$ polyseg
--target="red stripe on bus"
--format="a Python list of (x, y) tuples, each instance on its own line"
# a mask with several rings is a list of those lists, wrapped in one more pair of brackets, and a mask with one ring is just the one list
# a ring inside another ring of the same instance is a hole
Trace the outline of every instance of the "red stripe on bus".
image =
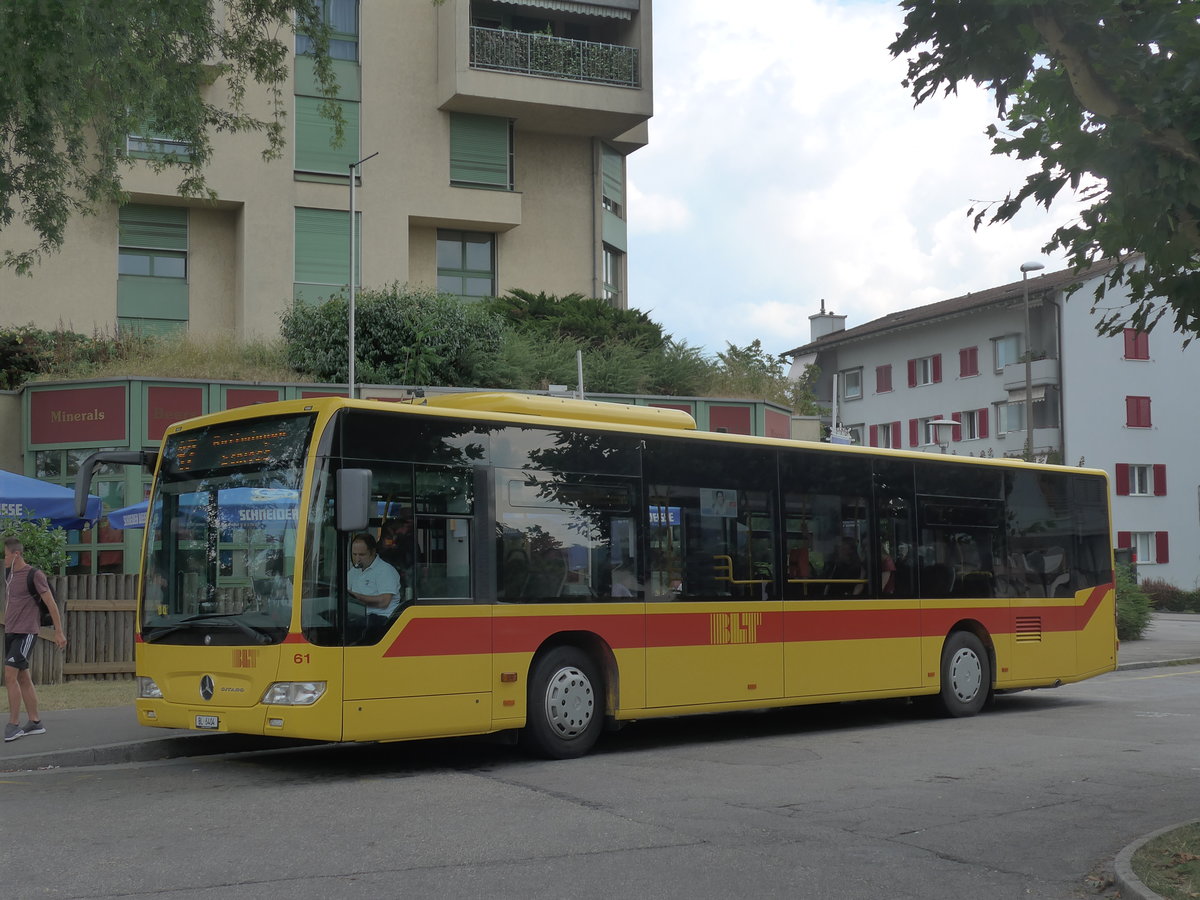
[(409, 621), (384, 653), (384, 657), (407, 657), (486, 654), (492, 651), (491, 628), (492, 619), (488, 616), (476, 617), (416, 618)]
[(550, 635), (563, 632), (582, 631), (596, 634), (613, 649), (640, 648), (646, 644), (646, 617), (641, 614), (621, 614), (599, 615), (593, 614), (580, 616), (562, 615), (530, 616), (499, 616), (494, 619), (494, 650), (499, 653), (533, 652)]

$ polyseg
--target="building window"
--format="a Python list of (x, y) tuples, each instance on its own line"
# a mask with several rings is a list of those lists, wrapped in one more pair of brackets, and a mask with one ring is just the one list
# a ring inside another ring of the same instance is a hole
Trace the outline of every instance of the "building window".
[(603, 285), (604, 299), (615, 307), (620, 307), (622, 294), (621, 289), (624, 253), (606, 244), (603, 247)]
[(1002, 434), (1018, 431), (1024, 431), (1026, 427), (1025, 422), (1025, 404), (1022, 400), (996, 404), (996, 417), (998, 432)]
[(862, 381), (862, 367), (845, 370), (839, 373), (839, 381), (841, 385), (841, 395), (843, 400), (850, 400), (861, 399), (863, 394)]
[(942, 379), (941, 366), (941, 353), (922, 358), (908, 360), (908, 375), (909, 387), (940, 383)]
[(1126, 327), (1124, 331), (1124, 358), (1131, 360), (1149, 360), (1149, 333)]
[(1137, 464), (1117, 463), (1116, 468), (1115, 489), (1118, 496), (1165, 496), (1167, 492), (1166, 479), (1166, 466), (1162, 464)]
[[(312, 303), (320, 302), (346, 289), (349, 283), (349, 213), (338, 210), (295, 208), (293, 298)], [(361, 285), (361, 246), (362, 222), (361, 213), (356, 213), (356, 225), (359, 238), (356, 242), (355, 283)]]
[(892, 365), (876, 366), (876, 393), (892, 392)]
[(1006, 366), (1020, 361), (1021, 351), (1021, 337), (1018, 333), (992, 339), (993, 344), (995, 364), (995, 370), (1000, 373)]
[(495, 234), (439, 229), (437, 233), (437, 288), (439, 292), (451, 294), (466, 298), (491, 297), (495, 295)]
[(986, 411), (976, 410), (968, 410), (954, 414), (953, 418), (961, 424), (954, 429), (955, 435), (954, 440), (975, 440), (982, 437), (980, 424), (981, 412), (986, 421)]
[(862, 446), (864, 443), (864, 424), (856, 424), (854, 425), (845, 426), (845, 432), (850, 436), (850, 444)]
[[(303, 35), (297, 35), (297, 56), (295, 68), (295, 134), (294, 171), (316, 176), (315, 180), (329, 180), (330, 176), (345, 178), (350, 177), (350, 166), (361, 158), (360, 130), (361, 108), (361, 74), (358, 62), (358, 0), (315, 0), (330, 31), (329, 50), (331, 67), (337, 82), (337, 98), (327, 98), (317, 80), (311, 56), (311, 41)], [(344, 124), (341, 144), (334, 146), (335, 130), (334, 122), (322, 113), (328, 103), (336, 104)]]
[(900, 421), (869, 426), (869, 445), (875, 447), (898, 449), (902, 447), (901, 423)]
[(1124, 548), (1128, 547), (1134, 549), (1135, 559), (1138, 565), (1147, 564), (1160, 564), (1169, 562), (1169, 533), (1164, 531), (1152, 532), (1122, 532), (1117, 533), (1117, 541), (1118, 547)]
[(1125, 399), (1127, 416), (1126, 427), (1135, 428), (1152, 428), (1151, 413), (1151, 398), (1147, 396), (1127, 396)]
[(458, 113), (450, 113), (450, 183), (457, 186), (510, 190), (514, 190), (513, 165), (513, 132), (511, 120), (505, 118)]
[(970, 377), (979, 375), (978, 362), (978, 347), (974, 347), (964, 348), (959, 351), (960, 361), (960, 377)]
[(118, 212), (118, 267), (117, 310), (119, 327), (157, 334), (172, 333), (185, 328), (189, 317), (188, 272), (188, 212), (186, 208), (127, 203)]
[[(333, 59), (351, 60), (358, 61), (358, 0), (316, 0), (316, 4), (321, 12), (323, 20), (330, 32), (328, 54)], [(296, 53), (302, 55), (310, 54), (312, 49), (312, 41), (304, 35), (296, 35)]]
[(620, 218), (624, 218), (624, 157), (615, 150), (606, 144), (601, 144), (602, 203), (604, 209)]

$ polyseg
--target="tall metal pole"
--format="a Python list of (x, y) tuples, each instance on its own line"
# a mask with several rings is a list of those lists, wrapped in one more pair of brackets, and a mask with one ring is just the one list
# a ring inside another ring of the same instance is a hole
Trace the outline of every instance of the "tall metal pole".
[(1030, 316), (1029, 294), (1027, 277), (1029, 272), (1043, 269), (1044, 265), (1037, 262), (1026, 262), (1021, 265), (1024, 303), (1025, 383), (1025, 398), (1026, 440), (1024, 454), (1026, 460), (1032, 460), (1033, 435), (1032, 396), (1032, 354)]
[(356, 297), (355, 278), (356, 246), (355, 209), (355, 193), (357, 170), (363, 163), (378, 155), (378, 151), (349, 165), (349, 273), (348, 280), (349, 284), (348, 299), (349, 304), (348, 317), (348, 395), (352, 400), (356, 394), (355, 304)]

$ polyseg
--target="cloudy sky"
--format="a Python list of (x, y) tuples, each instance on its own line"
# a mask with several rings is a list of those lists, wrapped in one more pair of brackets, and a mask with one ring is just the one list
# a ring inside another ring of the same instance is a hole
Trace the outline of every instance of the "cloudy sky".
[(1039, 259), (1051, 270), (1065, 267), (1061, 258), (1042, 257), (1040, 250), (1056, 226), (1071, 217), (1070, 207), (1023, 212), (1014, 223), (973, 230), (967, 211), (980, 200), (998, 200), (1021, 183), (1024, 163), (992, 155), (984, 130), (996, 117), (984, 92), (965, 86), (955, 98), (930, 100), (917, 109), (901, 84), (905, 61), (892, 59), (886, 48), (902, 26), (898, 3), (884, 0), (761, 0), (736, 4), (723, 0), (668, 0), (654, 6), (654, 116), (650, 122), (650, 144), (628, 157), (630, 305), (646, 311), (674, 337), (715, 351), (761, 338), (767, 351), (782, 352), (809, 341), (808, 316), (818, 311), (821, 298), (852, 327), (882, 315), (1017, 280), (1021, 262)]

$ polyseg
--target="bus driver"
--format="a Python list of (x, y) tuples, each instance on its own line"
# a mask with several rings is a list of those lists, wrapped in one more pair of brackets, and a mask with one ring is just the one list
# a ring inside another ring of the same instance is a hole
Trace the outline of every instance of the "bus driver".
[(378, 556), (376, 540), (370, 535), (361, 533), (355, 535), (352, 541), (351, 552), (352, 566), (347, 575), (347, 587), (350, 597), (365, 605), (369, 624), (367, 635), (377, 637), (381, 635), (391, 616), (398, 611), (400, 605), (401, 581), (397, 570)]

